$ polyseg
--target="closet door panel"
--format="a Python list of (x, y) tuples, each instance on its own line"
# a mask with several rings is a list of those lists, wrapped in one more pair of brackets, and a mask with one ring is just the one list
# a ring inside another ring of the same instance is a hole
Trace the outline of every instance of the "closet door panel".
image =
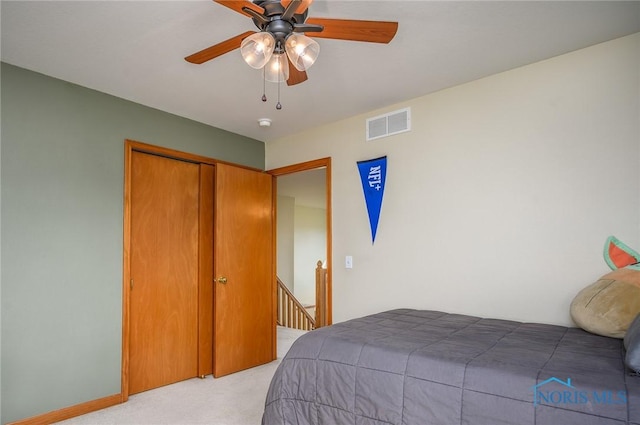
[(131, 171), (131, 257), (130, 324), (130, 394), (136, 393), (196, 376), (198, 371), (198, 312), (199, 212), (200, 168), (198, 164), (133, 151)]

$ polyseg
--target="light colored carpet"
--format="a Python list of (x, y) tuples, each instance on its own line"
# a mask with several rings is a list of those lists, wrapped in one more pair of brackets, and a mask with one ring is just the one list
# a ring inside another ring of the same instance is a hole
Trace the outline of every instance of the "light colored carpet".
[(305, 332), (287, 328), (278, 327), (278, 359), (268, 364), (216, 379), (208, 376), (204, 379), (196, 378), (130, 396), (129, 402), (57, 423), (67, 425), (103, 425), (120, 424), (142, 425), (179, 424), (190, 425), (195, 424), (222, 425), (260, 425), (267, 390), (276, 368), (294, 341)]

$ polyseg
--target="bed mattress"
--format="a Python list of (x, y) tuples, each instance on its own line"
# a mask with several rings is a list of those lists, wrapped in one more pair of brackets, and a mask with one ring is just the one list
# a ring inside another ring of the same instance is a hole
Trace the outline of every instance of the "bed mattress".
[(557, 425), (561, 424), (602, 425), (640, 424), (640, 377), (631, 374), (624, 366), (624, 348), (621, 340), (594, 335), (577, 328), (491, 319), (433, 311), (398, 309), (352, 320), (309, 332), (296, 341), (277, 369), (268, 391), (262, 425), (379, 425), (388, 424), (401, 425), (458, 424), (481, 425)]

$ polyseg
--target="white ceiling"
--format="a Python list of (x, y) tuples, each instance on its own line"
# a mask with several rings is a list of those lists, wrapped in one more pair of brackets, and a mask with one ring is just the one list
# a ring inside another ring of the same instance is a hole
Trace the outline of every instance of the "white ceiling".
[[(277, 85), (267, 83), (268, 103), (260, 102), (263, 84), (261, 72), (249, 68), (237, 50), (199, 66), (187, 63), (183, 57), (255, 27), (250, 19), (211, 1), (3, 1), (1, 5), (1, 57), (3, 61), (263, 141), (268, 141), (493, 74), (640, 31), (640, 1), (586, 1), (428, 1), (316, 0), (310, 8), (309, 17), (322, 17), (398, 21), (400, 30), (389, 45), (318, 39), (321, 49), (319, 60), (308, 72), (309, 80), (297, 86), (281, 86), (282, 111), (275, 110)], [(269, 129), (259, 127), (257, 120), (264, 117), (274, 121)]]

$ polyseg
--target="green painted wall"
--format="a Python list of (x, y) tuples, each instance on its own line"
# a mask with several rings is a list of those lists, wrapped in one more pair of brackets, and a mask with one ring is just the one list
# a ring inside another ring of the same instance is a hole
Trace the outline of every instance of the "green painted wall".
[(3, 63), (1, 69), (1, 190), (1, 287), (1, 422), (5, 423), (118, 393), (120, 389), (121, 350), (124, 139), (130, 139), (264, 169), (264, 143)]

